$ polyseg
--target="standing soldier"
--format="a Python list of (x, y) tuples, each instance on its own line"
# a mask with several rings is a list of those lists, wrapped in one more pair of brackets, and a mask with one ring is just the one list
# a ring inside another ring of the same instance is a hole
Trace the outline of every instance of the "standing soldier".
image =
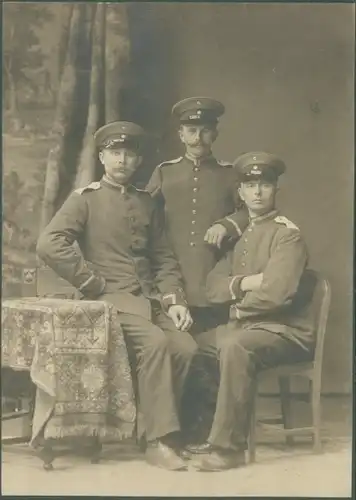
[[(166, 241), (162, 217), (149, 193), (137, 189), (130, 184), (130, 180), (142, 161), (141, 150), (143, 131), (138, 125), (127, 122), (113, 122), (99, 129), (95, 135), (100, 160), (104, 166), (105, 174), (102, 179), (72, 193), (45, 229), (38, 242), (37, 249), (39, 256), (59, 275), (81, 291), (85, 298), (108, 301), (118, 309), (118, 317), (129, 347), (134, 352), (137, 375), (139, 404), (144, 418), (147, 443), (146, 458), (149, 463), (164, 468), (174, 470), (187, 468), (171, 445), (173, 434), (180, 430), (179, 407), (184, 384), (197, 344), (186, 331), (191, 326), (191, 318), (186, 303), (179, 266)], [(76, 251), (73, 242), (79, 243), (80, 251)]]
[(219, 161), (213, 156), (211, 148), (218, 135), (217, 125), (218, 119), (224, 112), (224, 106), (218, 101), (204, 97), (184, 99), (173, 106), (172, 113), (180, 120), (179, 137), (185, 147), (185, 155), (179, 158), (164, 162), (156, 168), (146, 188), (165, 207), (166, 227), (169, 238), (180, 264), (184, 280), (188, 303), (194, 322), (192, 333), (198, 333), (215, 327), (227, 320), (227, 307), (212, 307), (207, 300), (205, 290), (206, 277), (218, 260), (222, 241), (225, 236), (238, 237), (249, 221), (246, 210), (236, 211), (236, 192), (234, 172), (231, 164)]

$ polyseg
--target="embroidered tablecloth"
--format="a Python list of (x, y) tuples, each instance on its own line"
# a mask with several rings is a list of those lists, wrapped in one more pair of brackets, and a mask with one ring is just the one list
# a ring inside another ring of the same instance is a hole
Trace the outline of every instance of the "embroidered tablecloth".
[(54, 438), (91, 436), (119, 440), (132, 435), (134, 430), (136, 418), (136, 409), (129, 360), (122, 330), (118, 321), (115, 309), (106, 302), (41, 298), (23, 298), (2, 301), (2, 366), (20, 370), (29, 370), (31, 378), (38, 388), (33, 427), (32, 444), (36, 444), (36, 439), (41, 433), (45, 439)]

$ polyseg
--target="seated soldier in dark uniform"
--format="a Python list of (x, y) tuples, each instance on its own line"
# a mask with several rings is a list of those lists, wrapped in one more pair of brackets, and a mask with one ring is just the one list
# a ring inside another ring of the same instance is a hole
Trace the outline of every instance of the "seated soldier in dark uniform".
[(208, 362), (220, 372), (218, 393), (214, 418), (207, 442), (199, 445), (188, 445), (187, 450), (194, 457), (193, 464), (198, 470), (217, 471), (243, 465), (250, 419), (252, 381), (258, 371), (281, 364), (307, 360), (311, 358), (314, 347), (313, 322), (308, 305), (301, 307), (300, 291), (304, 286), (304, 273), (307, 263), (307, 250), (299, 229), (289, 220), (278, 212), (275, 205), (278, 178), (285, 170), (285, 164), (274, 155), (261, 152), (244, 154), (235, 162), (240, 181), (239, 194), (249, 210), (250, 222), (232, 251), (227, 252), (208, 275), (207, 284), (207, 296), (213, 304), (230, 304), (230, 321), (216, 330), (204, 333), (197, 340), (200, 348), (194, 361)]
[[(187, 331), (192, 322), (185, 298), (179, 266), (166, 241), (162, 215), (148, 192), (137, 189), (129, 183), (132, 176), (142, 162), (141, 149), (144, 132), (138, 125), (127, 122), (114, 122), (100, 128), (95, 135), (96, 144), (99, 148), (99, 158), (105, 169), (105, 174), (102, 179), (72, 193), (40, 236), (37, 248), (38, 254), (56, 273), (76, 287), (86, 298), (107, 301), (115, 306), (129, 348), (134, 354), (138, 388), (139, 407), (143, 415), (147, 443), (146, 458), (150, 464), (172, 470), (186, 469), (185, 463), (173, 449), (171, 437), (180, 430), (179, 409), (184, 383), (197, 345)], [(73, 245), (74, 241), (79, 244), (79, 252)]]

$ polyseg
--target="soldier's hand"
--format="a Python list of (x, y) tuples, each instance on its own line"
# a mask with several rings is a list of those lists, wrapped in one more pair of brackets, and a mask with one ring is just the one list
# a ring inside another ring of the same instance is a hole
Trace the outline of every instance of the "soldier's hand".
[(221, 244), (223, 239), (226, 235), (227, 233), (227, 229), (221, 224), (217, 223), (210, 227), (207, 231), (204, 237), (204, 241), (219, 248), (221, 247)]
[(185, 331), (189, 329), (193, 322), (193, 321), (188, 308), (184, 306), (180, 305), (173, 305), (169, 307), (168, 314), (171, 318), (175, 325), (179, 330)]

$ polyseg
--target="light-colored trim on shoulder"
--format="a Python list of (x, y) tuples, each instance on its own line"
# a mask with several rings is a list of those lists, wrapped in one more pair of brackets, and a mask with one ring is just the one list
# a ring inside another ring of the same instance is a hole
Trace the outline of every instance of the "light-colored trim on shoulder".
[(77, 190), (73, 191), (81, 195), (82, 194), (87, 191), (96, 190), (97, 190), (101, 188), (101, 186), (100, 182), (93, 182), (88, 185), (88, 186), (81, 188), (75, 189)]
[(179, 163), (183, 158), (182, 155), (181, 157), (174, 159), (165, 161), (158, 165), (158, 168), (162, 168), (161, 167), (166, 165)]
[(229, 162), (221, 160), (217, 160), (217, 163), (221, 166), (226, 167), (230, 167), (234, 166), (232, 164), (232, 162)]
[(132, 185), (132, 187), (136, 190), (134, 191), (145, 193), (149, 195), (151, 195), (149, 191), (147, 189), (143, 188), (142, 189)]
[(226, 220), (232, 224), (235, 228), (237, 232), (237, 233), (240, 237), (242, 234), (242, 232), (240, 228), (236, 222), (231, 218), (228, 216), (226, 216), (225, 219)]
[(297, 230), (299, 231), (299, 228), (294, 223), (284, 216), (276, 216), (273, 220), (279, 224), (282, 224), (286, 226), (287, 228)]

